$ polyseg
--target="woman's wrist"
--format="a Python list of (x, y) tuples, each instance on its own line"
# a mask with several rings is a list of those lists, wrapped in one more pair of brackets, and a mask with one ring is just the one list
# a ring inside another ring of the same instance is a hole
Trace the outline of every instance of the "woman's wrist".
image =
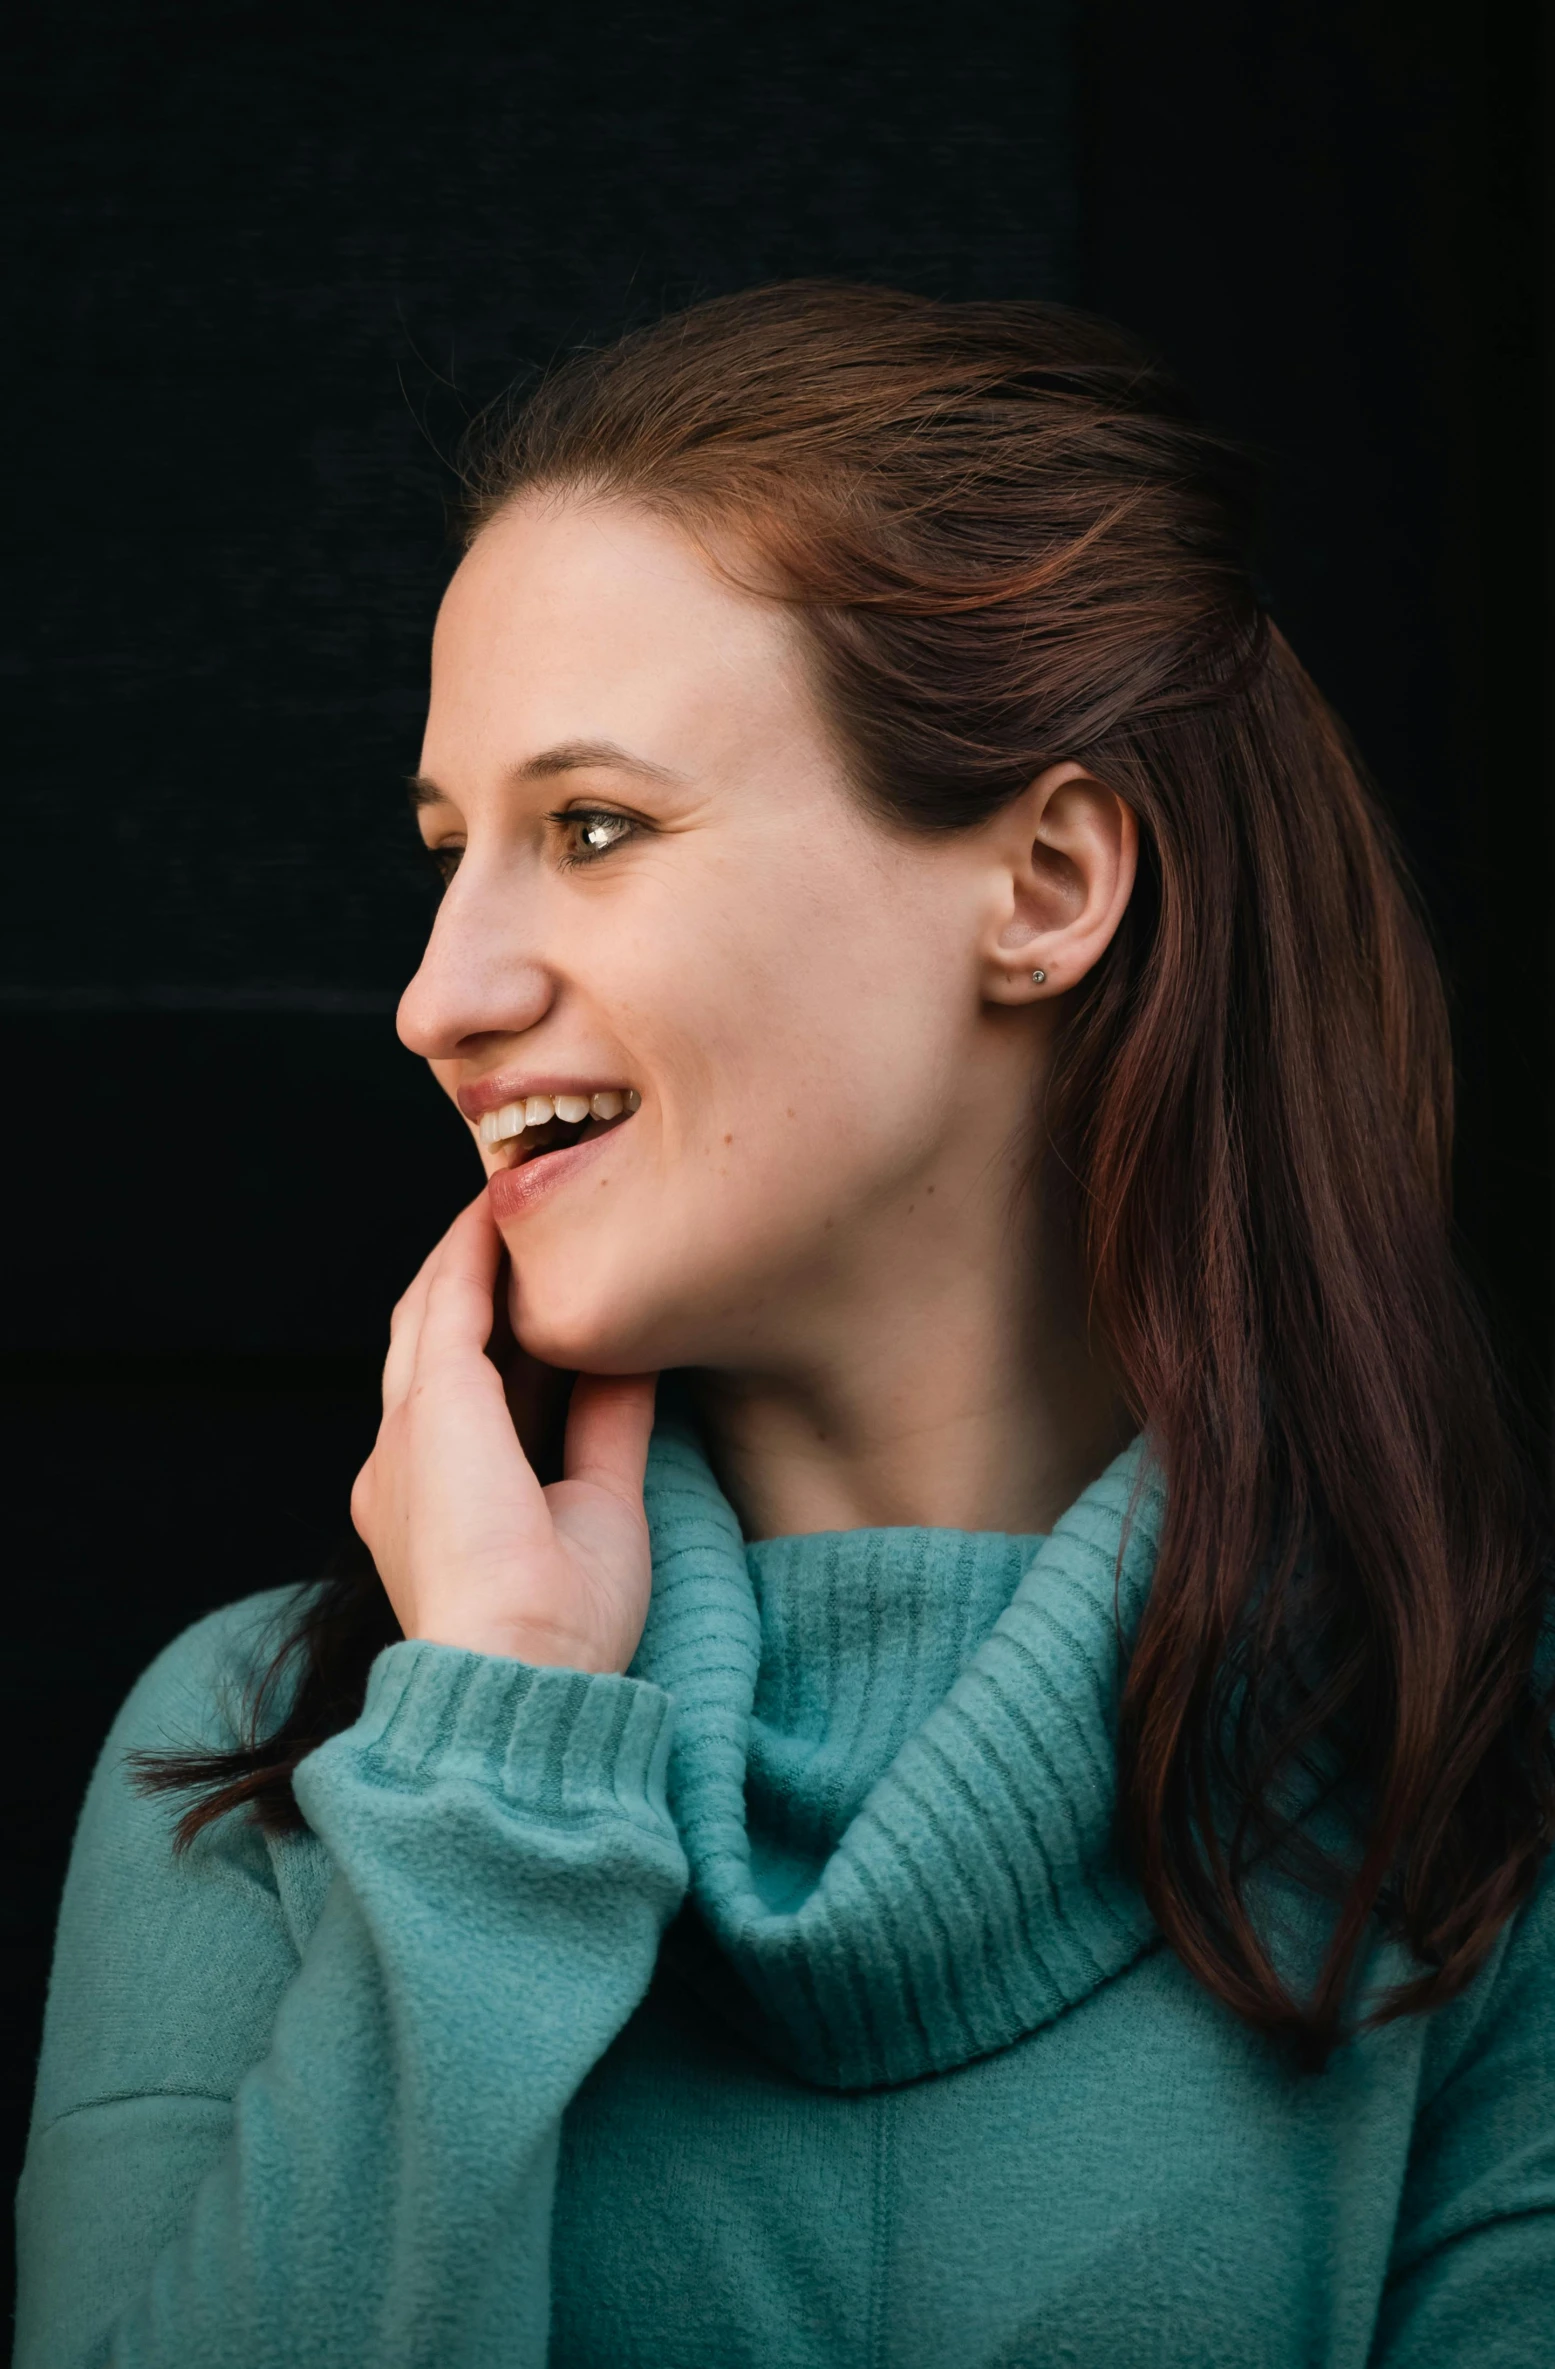
[(609, 1657), (583, 1639), (530, 1624), (519, 1625), (480, 1623), (434, 1623), (407, 1633), (407, 1642), (427, 1642), (489, 1657), (517, 1661), (533, 1667), (568, 1669), (591, 1675), (624, 1675), (625, 1664)]

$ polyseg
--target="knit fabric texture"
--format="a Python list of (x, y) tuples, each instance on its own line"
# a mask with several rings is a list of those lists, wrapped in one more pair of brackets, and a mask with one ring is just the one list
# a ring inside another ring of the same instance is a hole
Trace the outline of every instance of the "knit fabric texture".
[[(235, 1740), (244, 1697), (296, 1598), (281, 1590), (217, 1612), (170, 1645), (125, 1702), (87, 1794), (65, 1890), (19, 2217), (18, 2369), (1203, 2369), (1534, 2369), (1555, 2358), (1555, 1885), (1543, 1883), (1460, 2001), (1353, 2039), (1320, 2076), (1303, 2074), (1206, 1994), (1164, 1946), (1113, 1851), (1119, 1678), (1152, 1575), (1163, 1495), (1137, 1443), (1039, 1540), (888, 1529), (746, 1544), (692, 1433), (668, 1406), (649, 1457), (654, 1597), (632, 1670), (600, 1677), (403, 1641), (377, 1657), (360, 1716), (302, 1762), (296, 1788), (308, 1831), (276, 1839), (229, 1815), (175, 1856), (170, 1806), (130, 1784), (127, 1752)], [(1315, 1964), (1331, 1911), (1296, 1891), (1269, 1902), (1285, 1964)], [(1397, 1948), (1376, 1940), (1367, 1983), (1403, 1972)]]
[(1153, 1564), (1161, 1500), (1135, 1443), (1042, 1540), (908, 1528), (819, 1534), (747, 1545), (688, 1427), (660, 1426), (646, 1495), (656, 1568), (652, 1609), (633, 1671), (657, 1681), (677, 1703), (669, 1790), (701, 1921), (676, 1936), (675, 1957), (704, 1999), (805, 2079), (851, 2089), (919, 2078), (1009, 2045), (1121, 1970), (1150, 1938), (1150, 1917), (1114, 1862), (1115, 1768), (1112, 1741), (1124, 1636), (1138, 1615)]

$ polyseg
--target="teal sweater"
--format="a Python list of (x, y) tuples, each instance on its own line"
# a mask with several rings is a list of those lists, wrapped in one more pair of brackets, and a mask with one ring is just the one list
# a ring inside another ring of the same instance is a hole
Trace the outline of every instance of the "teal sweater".
[[(1199, 1989), (1163, 1944), (1112, 1852), (1118, 1645), (1148, 1589), (1160, 1504), (1135, 1446), (1041, 1540), (891, 1529), (746, 1544), (691, 1437), (661, 1424), (649, 1463), (655, 1594), (631, 1674), (593, 1676), (404, 1642), (377, 1658), (361, 1718), (305, 1761), (296, 1786), (311, 1832), (275, 1842), (229, 1817), (175, 1861), (167, 1808), (130, 1790), (125, 1749), (226, 1737), (280, 1595), (248, 1600), (188, 1631), (138, 1683), (111, 1735), (86, 1803), (67, 1885), (20, 2214), (24, 2369), (325, 2369), (1061, 2369), (1474, 2369), (1555, 2361), (1555, 1886), (1544, 1886), (1461, 2002), (1348, 2045), (1321, 2076), (1298, 2074)], [(1270, 1890), (1269, 1929), (1296, 1974), (1320, 1945), (1314, 1910)], [(1396, 1953), (1378, 1943), (1367, 1980), (1396, 1977)]]

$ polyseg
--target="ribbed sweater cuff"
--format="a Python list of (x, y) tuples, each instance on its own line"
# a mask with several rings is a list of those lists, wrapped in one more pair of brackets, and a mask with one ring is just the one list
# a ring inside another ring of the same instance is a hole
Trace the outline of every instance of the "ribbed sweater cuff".
[(455, 1778), (493, 1787), (512, 1805), (562, 1819), (614, 1813), (669, 1826), (665, 1781), (674, 1706), (664, 1689), (638, 1678), (546, 1667), (420, 1640), (390, 1645), (375, 1659), (353, 1739), (377, 1781), (418, 1789)]

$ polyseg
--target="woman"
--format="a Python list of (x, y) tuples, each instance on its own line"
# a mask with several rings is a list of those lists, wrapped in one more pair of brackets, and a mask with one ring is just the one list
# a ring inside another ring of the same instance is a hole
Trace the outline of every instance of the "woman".
[[(1344, 736), (1249, 588), (1238, 465), (1129, 341), (1064, 312), (797, 285), (706, 305), (563, 369), (486, 438), (468, 546), (438, 620), (417, 811), (449, 886), (399, 1025), (462, 1111), (488, 1177), (395, 1310), (379, 1438), (352, 1501), (376, 1571), (229, 1607), (177, 1640), (131, 1694), (93, 1782), (67, 1887), (24, 2196), (24, 2364), (1078, 2365), (1545, 2362), (1555, 2315), (1555, 1900), (1540, 1879), (1554, 1808), (1541, 1534), (1447, 1245), (1448, 1046), (1433, 962)], [(553, 1377), (574, 1375), (561, 1476), (543, 1482)], [(162, 1792), (186, 1788), (176, 1853)]]

